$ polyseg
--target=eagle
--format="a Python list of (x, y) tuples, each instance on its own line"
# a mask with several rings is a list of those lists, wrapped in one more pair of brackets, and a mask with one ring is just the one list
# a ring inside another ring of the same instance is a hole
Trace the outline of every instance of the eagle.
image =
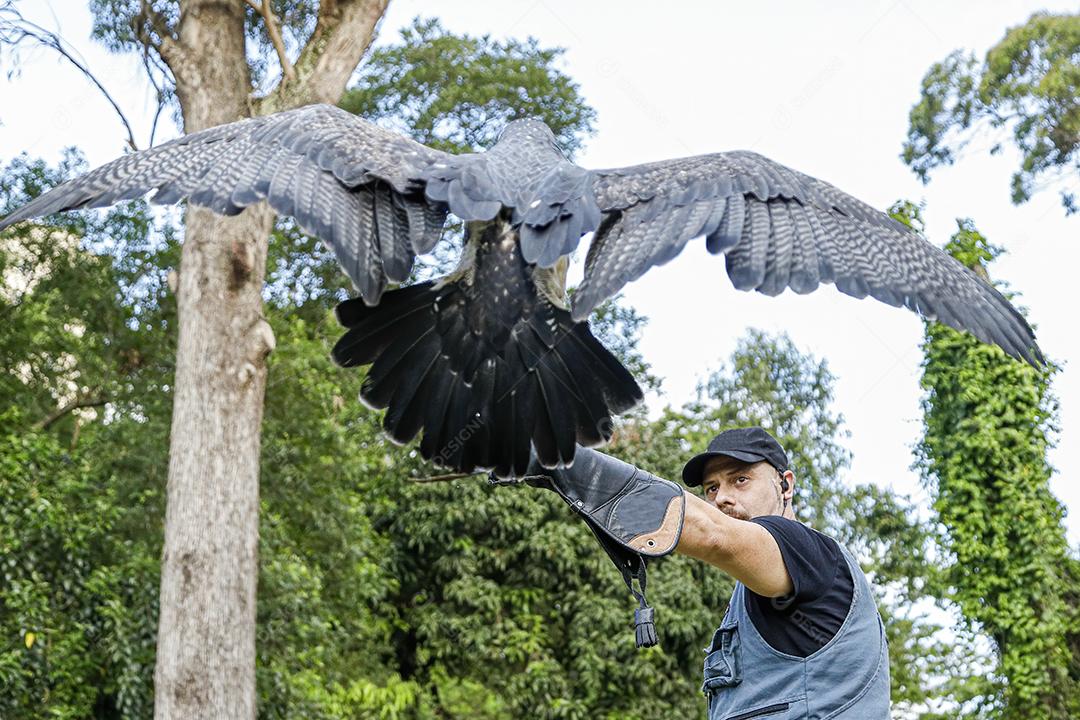
[[(824, 182), (750, 151), (721, 152), (611, 169), (587, 169), (572, 163), (541, 119), (514, 120), (487, 151), (457, 155), (433, 149), (329, 104), (316, 104), (212, 127), (115, 160), (48, 191), (3, 218), (0, 230), (20, 221), (66, 210), (104, 206), (154, 193), (150, 202), (166, 205), (183, 200), (231, 216), (262, 200), (328, 246), (360, 295), (337, 305), (336, 316), (346, 330), (331, 352), (337, 363), (348, 367), (369, 366), (359, 398), (373, 408), (386, 409), (382, 426), (393, 441), (406, 444), (420, 434), (422, 456), (463, 474), (486, 468), (499, 477), (523, 476), (532, 454), (547, 468), (572, 464), (576, 446), (595, 447), (611, 439), (614, 417), (641, 402), (643, 393), (629, 371), (590, 333), (588, 317), (602, 302), (650, 269), (674, 258), (694, 238), (704, 237), (707, 252), (724, 257), (726, 272), (735, 288), (774, 296), (789, 288), (802, 295), (828, 283), (856, 298), (869, 296), (971, 334), (1036, 367), (1045, 363), (1028, 322), (996, 288), (904, 224)], [(417, 256), (431, 252), (443, 237), (450, 213), (463, 221), (466, 233), (458, 266), (443, 278), (407, 284)], [(583, 279), (570, 297), (565, 284), (569, 257), (590, 232)]]

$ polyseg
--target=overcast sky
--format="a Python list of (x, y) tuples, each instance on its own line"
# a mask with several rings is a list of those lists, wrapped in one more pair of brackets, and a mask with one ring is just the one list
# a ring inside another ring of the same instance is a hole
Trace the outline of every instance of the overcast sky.
[[(721, 150), (750, 149), (823, 179), (882, 209), (901, 198), (926, 202), (927, 235), (940, 246), (955, 229), (957, 217), (970, 217), (989, 239), (1009, 251), (990, 271), (1021, 294), (1046, 355), (1065, 366), (1053, 385), (1062, 405), (1053, 490), (1073, 513), (1067, 520), (1073, 545), (1080, 537), (1080, 370), (1080, 343), (1076, 329), (1075, 273), (1080, 264), (1080, 218), (1065, 218), (1055, 191), (1046, 192), (1018, 209), (1009, 201), (1009, 176), (1018, 163), (1012, 151), (993, 158), (976, 150), (922, 186), (899, 159), (907, 118), (926, 68), (958, 47), (981, 53), (1037, 10), (1075, 11), (1075, 3), (885, 1), (728, 3), (724, 2), (428, 2), (392, 0), (377, 42), (388, 43), (418, 14), (437, 15), (451, 31), (507, 37), (536, 36), (543, 45), (567, 48), (562, 65), (597, 112), (597, 130), (577, 160), (584, 166), (609, 167)], [(766, 297), (732, 290), (720, 259), (708, 255), (699, 239), (668, 264), (627, 287), (625, 299), (650, 319), (640, 348), (663, 380), (668, 401), (678, 405), (692, 396), (697, 382), (725, 358), (748, 327), (788, 332), (799, 348), (827, 360), (836, 377), (837, 409), (845, 418), (854, 459), (847, 480), (880, 482), (928, 503), (910, 463), (920, 430), (919, 377), (921, 322), (910, 312), (844, 296), (827, 286), (809, 296)], [(55, 163), (63, 146), (78, 145), (94, 167), (122, 154), (126, 135), (111, 108), (82, 77), (44, 50), (27, 56), (21, 76), (8, 81), (0, 72), (0, 162), (23, 151)], [(137, 58), (109, 56), (89, 38), (90, 18), (83, 1), (22, 2), (25, 14), (69, 39), (104, 81), (134, 125), (139, 143), (147, 142), (153, 102)], [(159, 142), (178, 134), (168, 124), (158, 132)], [(972, 143), (982, 151), (990, 142)]]

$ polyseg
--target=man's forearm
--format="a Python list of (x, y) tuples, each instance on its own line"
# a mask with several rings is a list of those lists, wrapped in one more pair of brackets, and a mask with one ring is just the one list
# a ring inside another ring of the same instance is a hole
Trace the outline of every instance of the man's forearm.
[(695, 494), (687, 493), (683, 531), (676, 551), (719, 567), (729, 561), (732, 551), (727, 537), (730, 531), (729, 522), (737, 522)]
[(757, 594), (767, 597), (778, 597), (791, 593), (793, 586), (776, 541), (769, 532), (757, 524), (730, 517), (716, 507), (697, 496), (687, 492), (683, 528), (676, 552), (704, 561), (727, 572)]

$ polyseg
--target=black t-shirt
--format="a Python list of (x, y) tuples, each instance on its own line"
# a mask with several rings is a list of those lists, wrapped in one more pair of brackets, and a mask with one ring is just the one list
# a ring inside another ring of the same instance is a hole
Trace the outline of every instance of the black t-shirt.
[(853, 582), (848, 564), (835, 540), (799, 522), (779, 516), (763, 516), (751, 520), (766, 529), (775, 538), (793, 584), (793, 594), (778, 598), (762, 597), (746, 588), (746, 609), (755, 627), (768, 644), (778, 651), (800, 657), (807, 657), (828, 643), (843, 624), (849, 610), (853, 594)]

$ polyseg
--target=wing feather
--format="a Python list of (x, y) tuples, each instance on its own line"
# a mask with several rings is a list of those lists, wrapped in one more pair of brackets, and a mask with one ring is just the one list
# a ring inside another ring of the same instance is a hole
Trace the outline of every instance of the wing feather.
[(770, 296), (778, 295), (788, 286), (794, 246), (794, 227), (786, 203), (767, 203), (772, 234), (765, 260), (765, 274), (758, 291)]
[[(317, 104), (208, 128), (141, 152), (131, 153), (44, 193), (0, 221), (0, 230), (23, 220), (77, 208), (101, 207), (154, 192), (151, 201), (159, 205), (186, 200), (227, 216), (265, 199), (277, 213), (294, 217), (299, 226), (328, 245), (368, 303), (375, 303), (386, 282), (382, 268), (397, 282), (406, 279), (416, 253), (430, 251), (441, 236), (446, 216), (445, 204), (424, 200), (424, 187), (434, 166), (452, 167), (458, 159), (381, 128), (333, 105)], [(402, 202), (406, 207), (424, 205), (423, 210), (399, 211)], [(479, 203), (481, 211), (490, 212), (491, 203)], [(373, 192), (381, 198), (375, 207), (370, 203)], [(390, 234), (379, 242), (379, 229)], [(359, 203), (360, 220), (353, 211)], [(342, 228), (337, 222), (353, 223)]]
[(724, 253), (727, 272), (735, 288), (775, 295), (790, 287), (797, 293), (809, 293), (823, 283), (832, 283), (842, 292), (857, 298), (869, 296), (891, 305), (902, 306), (1002, 347), (1007, 353), (1037, 365), (1044, 362), (1031, 328), (1022, 315), (994, 287), (903, 224), (829, 184), (753, 153), (740, 151), (677, 159), (626, 168), (590, 171), (592, 197), (603, 214), (587, 254), (584, 278), (573, 298), (573, 318), (584, 320), (596, 306), (651, 268), (672, 259), (694, 236), (706, 235), (706, 249), (713, 254)]
[(816, 289), (820, 281), (820, 266), (814, 239), (814, 230), (808, 212), (804, 206), (797, 202), (788, 204), (793, 224), (793, 254), (789, 279), (789, 284), (793, 291), (799, 294), (806, 294)]

